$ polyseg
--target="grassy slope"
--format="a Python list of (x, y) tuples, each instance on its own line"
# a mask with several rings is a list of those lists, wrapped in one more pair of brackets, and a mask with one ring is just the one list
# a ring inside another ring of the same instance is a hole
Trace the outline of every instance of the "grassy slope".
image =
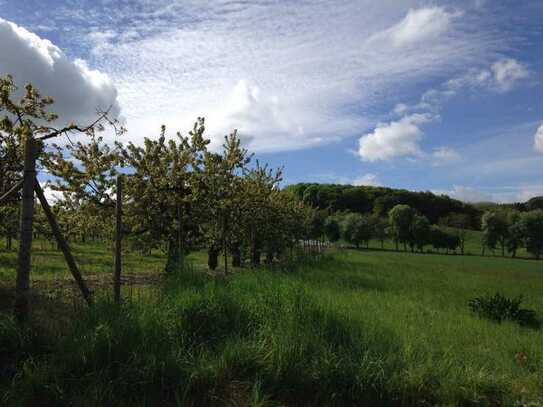
[[(9, 320), (2, 319), (3, 340), (1, 349), (19, 348), (17, 370), (24, 373), (11, 386), (5, 380), (5, 402), (20, 406), (21, 400), (85, 405), (114, 404), (154, 405), (159, 400), (181, 405), (222, 404), (244, 405), (303, 404), (415, 405), (429, 404), (512, 404), (516, 400), (543, 402), (543, 333), (507, 323), (499, 325), (476, 318), (466, 307), (468, 298), (498, 291), (510, 296), (525, 295), (525, 305), (543, 315), (543, 267), (541, 262), (473, 256), (453, 256), (372, 251), (340, 251), (316, 265), (309, 265), (295, 274), (264, 271), (239, 273), (227, 280), (215, 280), (200, 274), (190, 274), (168, 281), (162, 290), (136, 304), (127, 304), (120, 314), (104, 301), (94, 311), (84, 312), (80, 323), (70, 327), (61, 338), (23, 336), (10, 328)], [(94, 246), (96, 258), (85, 263), (106, 272), (111, 266), (104, 248)], [(163, 260), (158, 256), (150, 259), (135, 259), (133, 265), (145, 272)], [(49, 277), (52, 271), (41, 271), (41, 278)], [(196, 254), (196, 262), (201, 263), (203, 256)], [(2, 271), (2, 279), (8, 278), (8, 271)]]

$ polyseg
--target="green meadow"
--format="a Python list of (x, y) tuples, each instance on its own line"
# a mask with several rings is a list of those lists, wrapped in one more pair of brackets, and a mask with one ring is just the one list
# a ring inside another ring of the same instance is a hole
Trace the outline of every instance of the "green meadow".
[(318, 260), (306, 259), (286, 270), (280, 266), (257, 269), (239, 269), (227, 276), (205, 274), (205, 253), (191, 254), (184, 270), (170, 276), (163, 275), (164, 255), (158, 252), (145, 256), (127, 252), (123, 271), (130, 284), (123, 288), (124, 305), (117, 307), (110, 301), (111, 248), (101, 244), (74, 245), (75, 252), (81, 268), (97, 292), (97, 304), (90, 309), (82, 305), (70, 287), (69, 276), (59, 252), (38, 241), (33, 259), (33, 279), (36, 289), (32, 322), (26, 330), (18, 330), (10, 315), (16, 253), (0, 252), (0, 287), (2, 294), (0, 325), (0, 404), (8, 406), (38, 405), (43, 406), (192, 406), (215, 405), (252, 406), (312, 405), (411, 406), (442, 405), (498, 405), (535, 406), (543, 404), (543, 332), (508, 322), (500, 324), (479, 318), (466, 305), (474, 297), (499, 292), (509, 297), (523, 296), (523, 306), (543, 315), (543, 262), (526, 259), (395, 252), (388, 250), (331, 250)]

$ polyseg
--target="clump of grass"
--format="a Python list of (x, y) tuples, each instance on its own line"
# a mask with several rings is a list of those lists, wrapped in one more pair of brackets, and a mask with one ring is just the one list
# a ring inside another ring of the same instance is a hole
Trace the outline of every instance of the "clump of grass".
[(519, 325), (539, 329), (541, 324), (535, 311), (530, 309), (521, 308), (522, 296), (514, 298), (509, 298), (499, 293), (497, 293), (492, 296), (488, 295), (474, 298), (469, 301), (468, 305), (472, 311), (476, 313), (480, 316), (491, 320), (500, 323), (507, 320), (518, 323)]

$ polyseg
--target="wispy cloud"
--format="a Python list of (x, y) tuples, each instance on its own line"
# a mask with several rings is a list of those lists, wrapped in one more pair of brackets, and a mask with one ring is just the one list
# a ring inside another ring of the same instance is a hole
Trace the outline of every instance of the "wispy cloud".
[(355, 178), (352, 182), (353, 185), (362, 186), (381, 186), (382, 184), (378, 178), (379, 177), (375, 174), (371, 173), (367, 173), (362, 176)]
[(65, 10), (73, 24), (85, 21), (90, 29), (77, 39), (92, 50), (92, 62), (105, 71), (115, 80), (131, 136), (136, 139), (154, 134), (161, 122), (180, 130), (187, 128), (196, 116), (206, 116), (210, 133), (218, 138), (233, 128), (237, 128), (253, 148), (262, 151), (290, 150), (327, 143), (368, 130), (381, 117), (374, 109), (391, 93), (400, 92), (410, 80), (418, 81), (458, 73), (462, 66), (489, 60), (495, 52), (506, 44), (498, 41), (482, 22), (473, 30), (474, 17), (446, 7), (417, 7), (417, 1), (402, 0), (393, 4), (378, 4), (372, 1), (334, 3), (313, 1), (300, 3), (255, 1), (250, 3), (178, 1), (174, 2), (138, 0), (128, 9), (121, 5), (112, 13), (103, 2), (87, 11)]
[(534, 136), (534, 149), (539, 152), (543, 153), (543, 124), (541, 124), (538, 128)]

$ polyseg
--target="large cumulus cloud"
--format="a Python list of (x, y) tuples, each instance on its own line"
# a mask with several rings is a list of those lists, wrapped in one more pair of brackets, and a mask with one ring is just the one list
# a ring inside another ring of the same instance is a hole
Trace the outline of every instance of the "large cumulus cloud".
[(12, 74), (16, 82), (20, 87), (29, 82), (39, 89), (43, 95), (52, 96), (56, 102), (51, 110), (60, 115), (59, 124), (73, 121), (83, 124), (90, 122), (96, 115), (96, 110), (105, 110), (111, 107), (111, 116), (119, 116), (120, 108), (117, 98), (117, 90), (108, 76), (96, 70), (91, 70), (83, 60), (72, 61), (56, 46), (48, 40), (44, 39), (13, 23), (0, 18), (0, 75)]

